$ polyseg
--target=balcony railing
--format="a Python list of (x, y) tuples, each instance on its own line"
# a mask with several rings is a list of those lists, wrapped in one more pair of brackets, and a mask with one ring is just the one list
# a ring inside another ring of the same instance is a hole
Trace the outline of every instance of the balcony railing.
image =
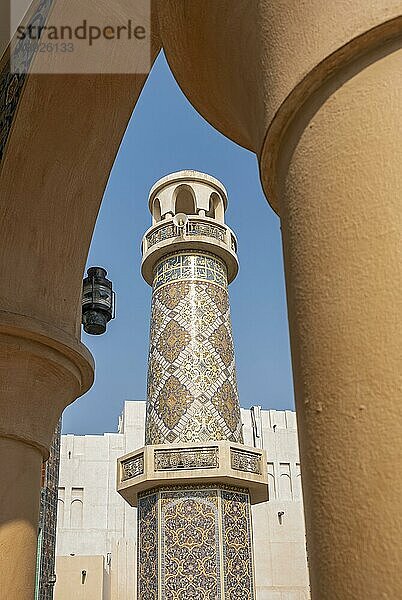
[[(228, 246), (233, 252), (237, 253), (237, 242), (235, 237), (231, 230), (226, 226), (198, 217), (189, 216), (189, 219), (186, 225), (184, 233), (185, 237), (200, 236), (214, 239)], [(153, 246), (166, 240), (180, 237), (181, 233), (172, 221), (162, 221), (151, 228), (145, 235), (143, 246), (143, 255)]]

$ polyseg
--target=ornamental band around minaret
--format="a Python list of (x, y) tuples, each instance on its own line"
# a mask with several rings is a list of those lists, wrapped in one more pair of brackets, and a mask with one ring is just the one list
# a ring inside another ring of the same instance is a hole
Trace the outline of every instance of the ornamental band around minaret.
[(228, 198), (223, 185), (211, 176), (193, 171), (184, 171), (167, 176), (157, 182), (151, 190), (149, 204), (154, 223), (143, 238), (142, 275), (152, 287), (152, 308), (148, 376), (145, 447), (118, 460), (118, 491), (131, 504), (138, 507), (138, 600), (181, 600), (185, 598), (201, 598), (205, 600), (255, 600), (254, 587), (250, 504), (267, 500), (266, 459), (262, 450), (244, 447), (238, 396), (228, 294), (228, 285), (238, 273), (236, 237), (223, 221)]

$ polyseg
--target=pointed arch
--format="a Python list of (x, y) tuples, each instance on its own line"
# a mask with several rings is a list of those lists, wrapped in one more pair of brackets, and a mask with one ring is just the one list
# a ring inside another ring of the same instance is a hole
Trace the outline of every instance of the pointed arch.
[(161, 206), (160, 201), (158, 197), (157, 196), (154, 200), (153, 205), (152, 215), (155, 223), (160, 222), (162, 217), (161, 216)]
[(224, 221), (224, 210), (223, 201), (219, 194), (215, 192), (213, 192), (210, 197), (209, 202), (209, 209), (205, 216), (213, 218), (223, 223)]
[(175, 190), (175, 212), (176, 214), (181, 212), (190, 215), (196, 214), (196, 202), (194, 193), (191, 187), (185, 184), (183, 185), (179, 185)]

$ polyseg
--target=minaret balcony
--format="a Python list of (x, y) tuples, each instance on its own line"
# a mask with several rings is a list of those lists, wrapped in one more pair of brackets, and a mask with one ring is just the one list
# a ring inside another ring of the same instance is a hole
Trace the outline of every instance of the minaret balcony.
[(232, 230), (226, 225), (206, 216), (188, 215), (188, 221), (184, 229), (179, 229), (174, 223), (172, 218), (167, 218), (153, 225), (145, 234), (142, 241), (142, 275), (147, 282), (152, 285), (154, 266), (165, 254), (188, 250), (192, 251), (196, 250), (208, 252), (218, 256), (226, 263), (229, 283), (234, 279), (238, 271), (237, 248), (237, 239)]
[(268, 501), (267, 468), (267, 458), (264, 450), (233, 443), (229, 441), (223, 440), (203, 443), (156, 445), (148, 445), (118, 459), (117, 478), (117, 489), (121, 496), (132, 506), (137, 506), (138, 494), (160, 486), (191, 485), (209, 485), (213, 484), (246, 488), (249, 492), (251, 504)]

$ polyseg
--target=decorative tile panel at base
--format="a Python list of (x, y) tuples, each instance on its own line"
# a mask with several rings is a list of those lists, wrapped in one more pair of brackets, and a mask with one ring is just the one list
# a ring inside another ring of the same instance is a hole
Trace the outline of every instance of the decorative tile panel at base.
[(253, 588), (253, 567), (252, 540), (250, 522), (250, 503), (248, 495), (240, 492), (222, 490), (221, 494), (223, 515), (222, 516), (224, 567), (225, 600), (250, 600), (254, 597)]
[(162, 548), (161, 563), (161, 582), (162, 598), (169, 600), (178, 600), (184, 598), (201, 598), (205, 600), (216, 600), (221, 599), (220, 585), (219, 524), (218, 490), (204, 490), (161, 492), (161, 544)]
[(138, 600), (255, 600), (254, 592), (250, 502), (248, 493), (243, 489), (212, 486), (178, 486), (170, 488), (162, 488), (144, 494), (139, 501), (138, 587)]
[(137, 578), (138, 598), (145, 600), (158, 600), (158, 493), (152, 493), (143, 497), (139, 503), (138, 508), (138, 555)]

